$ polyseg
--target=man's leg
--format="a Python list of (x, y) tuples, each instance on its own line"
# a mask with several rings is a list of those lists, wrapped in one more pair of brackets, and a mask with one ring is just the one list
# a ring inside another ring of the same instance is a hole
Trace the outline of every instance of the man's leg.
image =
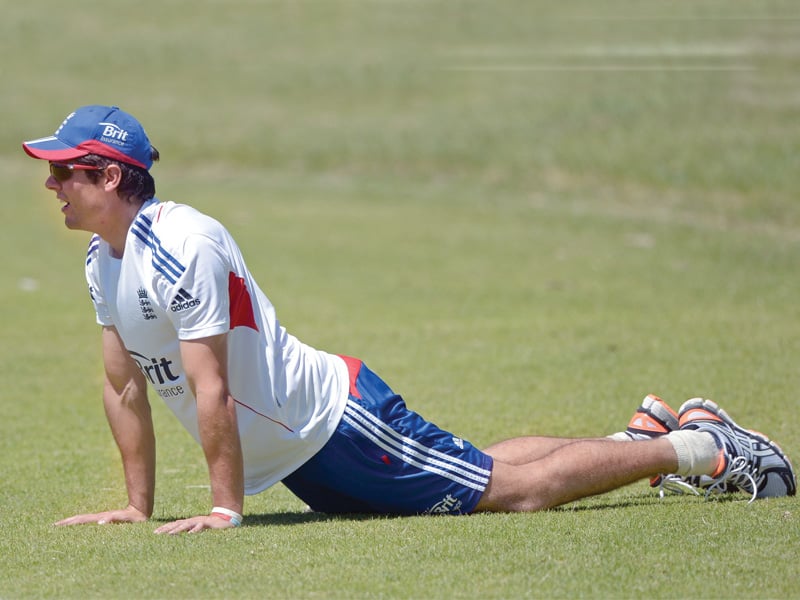
[(482, 450), (495, 460), (512, 465), (523, 465), (543, 458), (562, 446), (572, 444), (585, 438), (566, 438), (539, 436), (524, 436), (498, 442)]
[[(667, 403), (657, 396), (649, 394), (644, 399), (631, 419), (626, 430), (601, 439), (611, 439), (618, 441), (646, 440), (659, 437), (679, 428), (678, 415)], [(483, 450), (497, 460), (514, 465), (520, 465), (542, 458), (561, 446), (575, 442), (580, 438), (535, 437), (537, 436), (513, 438), (493, 445)]]
[[(497, 454), (490, 481), (475, 511), (502, 511), (509, 512), (542, 510), (592, 495), (600, 494), (660, 473), (672, 473), (678, 469), (678, 458), (673, 444), (667, 438), (623, 443), (606, 439), (564, 440), (557, 438), (521, 438), (497, 444), (486, 450), (490, 455), (493, 451)], [(503, 462), (502, 456), (508, 456), (513, 462), (528, 452), (531, 457), (548, 446), (553, 447), (550, 452), (527, 463)], [(535, 440), (551, 440), (541, 442)]]

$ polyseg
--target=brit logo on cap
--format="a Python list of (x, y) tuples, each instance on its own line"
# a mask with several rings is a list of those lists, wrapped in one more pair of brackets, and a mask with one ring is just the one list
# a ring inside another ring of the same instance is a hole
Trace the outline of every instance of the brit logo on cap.
[(104, 122), (100, 122), (99, 125), (103, 125), (105, 127), (102, 134), (101, 141), (119, 145), (124, 145), (128, 136), (128, 132), (124, 130), (115, 124)]

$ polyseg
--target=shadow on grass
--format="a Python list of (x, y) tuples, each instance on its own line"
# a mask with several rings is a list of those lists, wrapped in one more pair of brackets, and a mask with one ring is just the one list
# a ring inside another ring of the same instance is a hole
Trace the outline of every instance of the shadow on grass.
[[(247, 515), (244, 519), (244, 524), (251, 526), (284, 526), (299, 525), (318, 522), (386, 520), (417, 517), (423, 515), (393, 515), (362, 513), (346, 513), (334, 514), (315, 512), (298, 511), (283, 513)], [(623, 498), (596, 498), (552, 508), (547, 511), (552, 513), (567, 512), (613, 510), (632, 508), (652, 507), (666, 504), (706, 502), (704, 495), (696, 496), (688, 495), (669, 495), (662, 498), (656, 495), (646, 495)], [(708, 502), (746, 502), (748, 498), (741, 494), (729, 493), (710, 497)]]
[[(747, 501), (747, 497), (741, 494), (727, 493), (712, 496), (707, 499), (703, 496), (671, 494), (661, 498), (657, 495), (643, 495), (624, 498), (605, 498), (599, 497), (581, 500), (549, 509), (545, 512), (556, 513), (610, 510), (656, 506), (665, 504), (705, 502), (705, 501), (726, 503)], [(365, 513), (326, 513), (307, 510), (287, 512), (254, 514), (245, 515), (242, 523), (249, 526), (262, 526), (269, 527), (303, 525), (313, 523), (349, 521), (389, 520), (418, 517), (423, 515), (400, 515)], [(170, 516), (152, 520), (159, 522), (171, 522), (185, 517)]]
[(321, 522), (385, 520), (403, 518), (399, 515), (391, 515), (364, 513), (328, 513), (304, 511), (279, 513), (251, 514), (244, 517), (244, 524), (251, 526), (290, 526)]
[(697, 495), (687, 494), (669, 494), (662, 498), (657, 495), (643, 495), (624, 498), (594, 498), (552, 508), (548, 512), (568, 512), (623, 509), (628, 508), (638, 508), (665, 504), (707, 502), (723, 503), (748, 501), (749, 497), (743, 494), (731, 493), (712, 495), (706, 498), (704, 494)]
[[(256, 514), (246, 514), (243, 519), (243, 525), (252, 526), (265, 526), (269, 527), (301, 525), (320, 522), (385, 520), (403, 518), (403, 515), (392, 515), (365, 513), (326, 513), (306, 511)], [(186, 518), (186, 516), (165, 516), (151, 519), (154, 523), (167, 523)]]

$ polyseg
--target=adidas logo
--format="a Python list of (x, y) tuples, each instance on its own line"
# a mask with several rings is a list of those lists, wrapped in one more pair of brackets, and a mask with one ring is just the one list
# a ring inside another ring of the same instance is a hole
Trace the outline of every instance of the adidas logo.
[(170, 305), (170, 312), (178, 312), (192, 308), (200, 305), (201, 301), (193, 297), (185, 290), (181, 288), (173, 300)]

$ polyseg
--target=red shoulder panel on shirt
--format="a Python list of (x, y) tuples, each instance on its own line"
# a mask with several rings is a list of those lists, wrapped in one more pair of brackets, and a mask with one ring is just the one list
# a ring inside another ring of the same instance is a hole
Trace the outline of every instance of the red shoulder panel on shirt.
[(230, 322), (230, 330), (242, 326), (251, 328), (258, 331), (253, 312), (252, 299), (243, 279), (231, 271), (229, 274), (229, 280), (228, 284), (229, 290)]

